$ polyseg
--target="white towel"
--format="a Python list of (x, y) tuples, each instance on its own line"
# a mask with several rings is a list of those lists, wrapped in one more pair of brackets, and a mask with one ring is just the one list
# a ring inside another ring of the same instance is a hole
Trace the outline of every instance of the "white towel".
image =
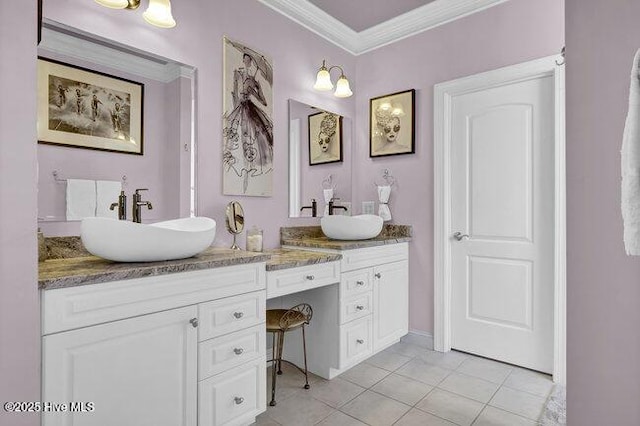
[(325, 200), (324, 216), (329, 216), (329, 203), (334, 197), (334, 189), (330, 188), (331, 189), (325, 189), (323, 190), (324, 202)]
[(96, 181), (96, 190), (97, 198), (96, 211), (96, 217), (113, 218), (118, 220), (118, 209), (110, 210), (111, 203), (117, 203), (122, 187), (121, 181)]
[(387, 185), (383, 186), (377, 186), (377, 189), (379, 201), (379, 208), (378, 215), (385, 221), (391, 221), (392, 217), (388, 204), (391, 192), (391, 186)]
[(68, 221), (76, 220), (80, 220), (86, 217), (94, 217), (96, 212), (96, 182), (92, 180), (67, 179), (66, 206), (66, 217)]
[(624, 242), (627, 255), (640, 255), (640, 79), (640, 50), (635, 54), (631, 75), (629, 103), (629, 108), (624, 131), (621, 160), (622, 188), (622, 214), (624, 222)]

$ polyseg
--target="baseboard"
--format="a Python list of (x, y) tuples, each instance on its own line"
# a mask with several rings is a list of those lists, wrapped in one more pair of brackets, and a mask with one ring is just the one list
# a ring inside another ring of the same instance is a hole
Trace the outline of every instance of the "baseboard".
[(402, 342), (413, 344), (433, 351), (433, 335), (430, 333), (418, 330), (409, 330), (409, 333), (401, 338)]

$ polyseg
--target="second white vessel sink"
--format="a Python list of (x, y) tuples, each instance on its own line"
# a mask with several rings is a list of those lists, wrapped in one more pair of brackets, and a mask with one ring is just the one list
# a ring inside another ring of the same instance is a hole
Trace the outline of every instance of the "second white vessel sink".
[(383, 219), (375, 215), (360, 215), (354, 216), (334, 215), (324, 216), (321, 220), (321, 227), (324, 234), (331, 239), (342, 240), (362, 240), (374, 238), (379, 235), (383, 227)]
[(214, 241), (216, 230), (216, 220), (204, 217), (194, 217), (149, 224), (143, 224), (106, 218), (86, 218), (81, 221), (81, 236), (84, 247), (93, 255), (117, 262), (149, 262), (181, 259), (194, 256), (209, 247)]

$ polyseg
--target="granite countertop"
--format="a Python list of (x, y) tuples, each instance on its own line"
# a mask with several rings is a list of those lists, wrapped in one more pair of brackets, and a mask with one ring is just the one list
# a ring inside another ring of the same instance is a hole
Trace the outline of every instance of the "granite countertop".
[(265, 252), (272, 257), (267, 261), (266, 268), (267, 271), (272, 271), (310, 265), (330, 262), (334, 261), (338, 261), (342, 259), (342, 255), (337, 253), (328, 253), (291, 249), (272, 249)]
[(212, 247), (197, 255), (187, 259), (158, 262), (134, 263), (122, 263), (114, 262), (93, 256), (71, 257), (47, 260), (39, 263), (39, 278), (38, 283), (39, 289), (45, 290), (108, 282), (113, 281), (162, 275), (174, 273), (194, 271), (235, 265), (268, 261), (271, 256), (266, 253), (257, 253)]
[(380, 246), (390, 244), (402, 243), (411, 241), (412, 231), (412, 227), (407, 225), (392, 225), (386, 224), (378, 237), (366, 240), (348, 241), (330, 239), (323, 234), (319, 226), (310, 226), (281, 228), (281, 245), (286, 246), (303, 247), (334, 250), (348, 250)]

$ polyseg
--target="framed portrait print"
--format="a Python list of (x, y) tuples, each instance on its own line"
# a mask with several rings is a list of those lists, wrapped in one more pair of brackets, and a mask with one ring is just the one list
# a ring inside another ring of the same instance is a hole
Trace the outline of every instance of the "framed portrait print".
[(310, 166), (322, 164), (341, 162), (343, 161), (342, 134), (342, 116), (327, 112), (320, 112), (308, 116), (309, 150), (309, 162)]
[(40, 143), (141, 155), (143, 154), (143, 116), (144, 88), (143, 84), (47, 59), (38, 58), (38, 139)]
[(415, 116), (414, 112), (415, 100), (415, 89), (374, 98), (370, 100), (370, 157), (377, 157), (415, 153)]

